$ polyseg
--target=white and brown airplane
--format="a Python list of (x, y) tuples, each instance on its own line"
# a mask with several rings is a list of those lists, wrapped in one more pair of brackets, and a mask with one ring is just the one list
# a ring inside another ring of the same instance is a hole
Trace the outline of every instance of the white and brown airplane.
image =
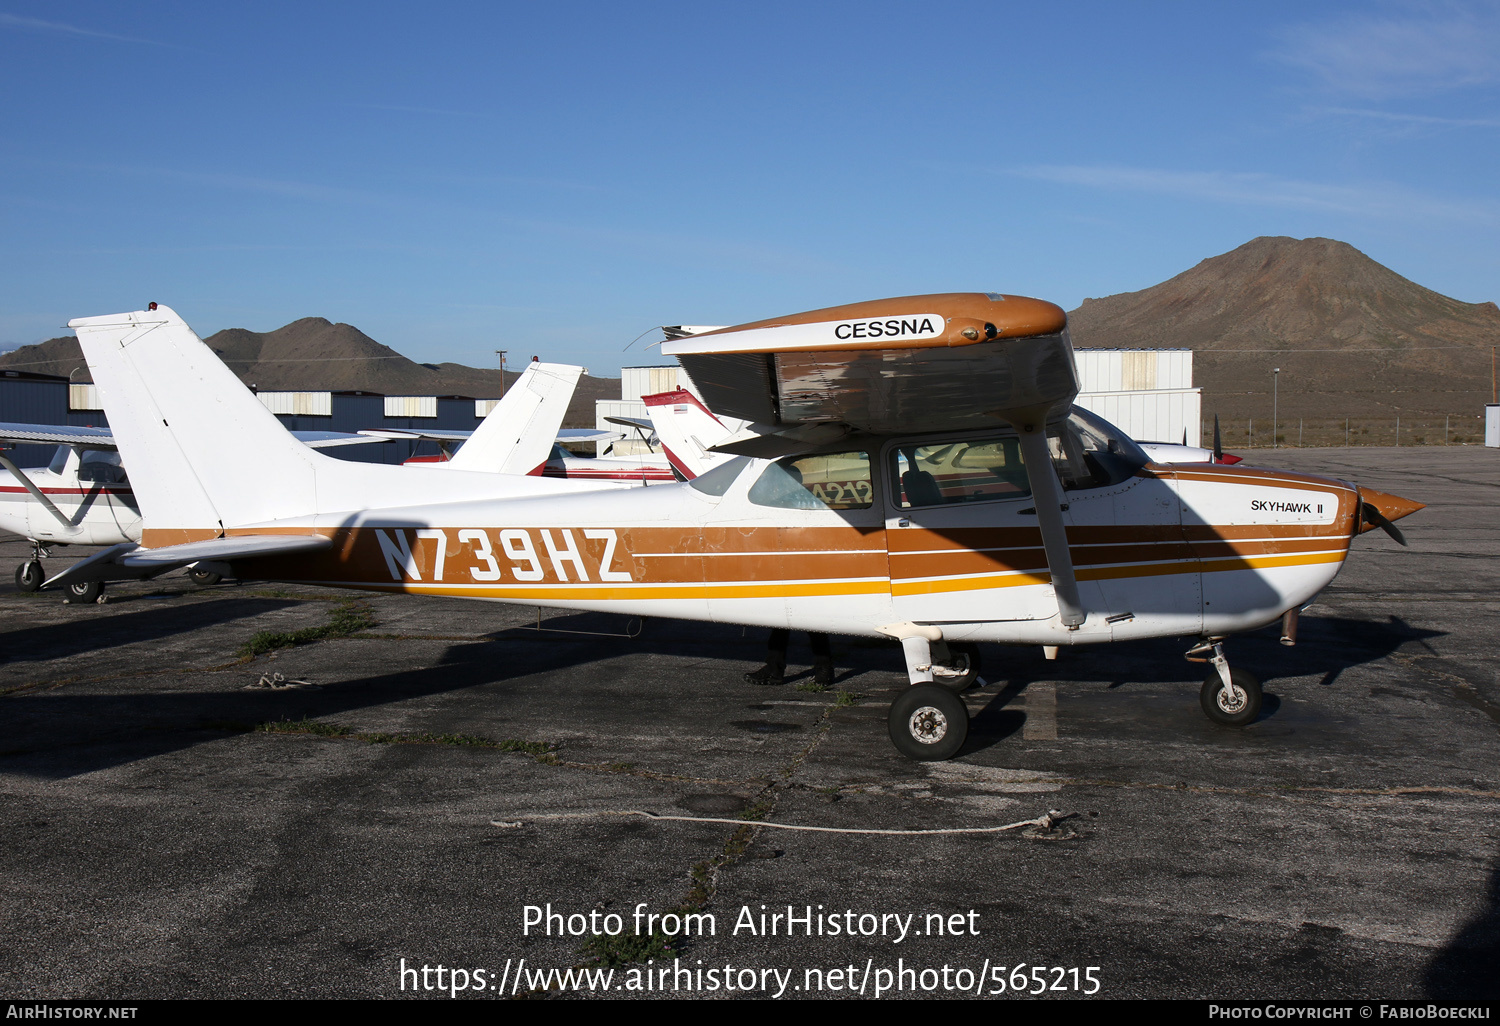
[(1355, 535), (1407, 515), (1420, 503), (1305, 474), (1212, 465), (1157, 465), (1111, 425), (1071, 406), (1078, 389), (1064, 311), (1048, 302), (998, 294), (962, 293), (901, 298), (819, 310), (700, 334), (669, 343), (715, 413), (754, 423), (758, 432), (728, 443), (738, 457), (685, 484), (580, 495), (572, 482), (522, 477), (527, 493), (499, 495), (493, 475), (435, 470), (416, 482), (411, 469), (336, 461), (297, 444), (180, 319), (168, 308), (73, 320), (132, 476), (145, 520), (141, 546), (119, 546), (61, 573), (50, 585), (119, 572), (146, 577), (199, 559), (229, 562), (242, 577), (891, 638), (901, 642), (911, 686), (890, 708), (890, 734), (900, 751), (916, 759), (946, 759), (961, 749), (968, 727), (966, 707), (948, 683), (969, 679), (974, 642), (1060, 647), (1164, 636), (1192, 637), (1213, 667), (1199, 694), (1205, 713), (1222, 724), (1247, 724), (1259, 715), (1260, 684), (1224, 657), (1224, 637), (1292, 617), (1337, 575)]

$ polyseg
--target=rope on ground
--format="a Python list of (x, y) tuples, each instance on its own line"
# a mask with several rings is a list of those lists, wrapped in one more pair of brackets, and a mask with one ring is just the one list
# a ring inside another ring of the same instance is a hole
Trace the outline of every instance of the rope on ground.
[[(870, 835), (905, 836), (997, 833), (1028, 827), (1050, 831), (1061, 821), (1072, 816), (1053, 809), (1037, 818), (999, 826), (958, 828), (904, 829), (845, 828), (787, 824), (764, 821), (727, 818), (664, 815), (642, 810), (601, 810), (593, 812), (542, 814), (530, 818), (534, 820), (556, 820), (593, 818), (603, 816), (638, 816), (653, 820), (724, 824), (796, 831)], [(491, 820), (491, 826), (510, 829), (523, 827), (526, 821)]]

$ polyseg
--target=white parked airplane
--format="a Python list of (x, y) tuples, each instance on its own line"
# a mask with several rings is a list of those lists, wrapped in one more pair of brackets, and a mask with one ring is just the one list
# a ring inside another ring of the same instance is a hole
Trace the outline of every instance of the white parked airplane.
[(1111, 425), (1071, 406), (1078, 387), (1062, 309), (1017, 296), (961, 293), (883, 300), (776, 318), (669, 343), (715, 412), (761, 425), (759, 435), (729, 443), (743, 455), (685, 484), (579, 495), (570, 482), (528, 478), (529, 493), (497, 497), (491, 476), (437, 471), (415, 487), (408, 470), (335, 461), (294, 443), (182, 320), (165, 308), (72, 321), (103, 394), (146, 519), (141, 546), (116, 546), (48, 581), (55, 586), (120, 572), (148, 576), (201, 559), (229, 561), (247, 577), (898, 639), (912, 686), (891, 706), (888, 728), (899, 750), (918, 760), (951, 757), (967, 737), (967, 708), (943, 681), (968, 677), (963, 646), (978, 642), (1058, 646), (1189, 635), (1213, 667), (1199, 694), (1206, 715), (1223, 724), (1248, 724), (1259, 714), (1260, 683), (1225, 658), (1224, 637), (1291, 618), (1336, 576), (1356, 534), (1407, 515), (1422, 504), (1327, 478), (1208, 464), (1159, 466)]

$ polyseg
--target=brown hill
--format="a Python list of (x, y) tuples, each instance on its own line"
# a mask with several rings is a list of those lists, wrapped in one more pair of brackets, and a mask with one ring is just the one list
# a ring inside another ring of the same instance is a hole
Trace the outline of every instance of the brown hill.
[(1281, 417), (1393, 417), (1403, 412), (1413, 415), (1475, 415), (1490, 397), (1490, 347), (1500, 343), (1500, 311), (1494, 303), (1467, 304), (1417, 285), (1341, 241), (1263, 236), (1146, 290), (1084, 301), (1069, 317), (1075, 347), (1170, 347), (1195, 349), (1195, 382), (1204, 388), (1204, 415), (1269, 417), (1273, 367), (1280, 367), (1279, 394)]
[[(489, 399), (501, 395), (501, 371), (469, 367), (455, 363), (419, 364), (370, 338), (354, 326), (311, 316), (270, 332), (259, 333), (239, 328), (225, 329), (204, 340), (246, 384), (263, 391), (300, 390), (367, 391), (390, 395), (461, 395)], [(90, 380), (76, 337), (65, 336), (15, 350), (0, 357), (0, 366)], [(619, 379), (580, 377), (564, 425), (590, 427), (595, 423), (594, 400), (619, 397)], [(517, 372), (505, 373), (505, 388), (519, 376)]]

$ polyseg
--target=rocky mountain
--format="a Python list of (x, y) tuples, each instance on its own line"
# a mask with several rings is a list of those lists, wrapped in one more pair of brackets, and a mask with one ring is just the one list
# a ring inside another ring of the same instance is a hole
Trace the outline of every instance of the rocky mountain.
[[(262, 391), (299, 390), (360, 390), (392, 395), (461, 395), (493, 399), (502, 393), (501, 371), (469, 367), (455, 363), (419, 364), (372, 339), (353, 326), (309, 316), (270, 332), (259, 333), (239, 328), (226, 329), (204, 339), (244, 382)], [(75, 336), (65, 336), (15, 350), (0, 357), (0, 366), (90, 380)], [(619, 379), (580, 377), (565, 423), (569, 426), (593, 427), (595, 399), (620, 397)], [(505, 373), (506, 388), (518, 377), (518, 372)]]
[(1344, 242), (1320, 238), (1261, 237), (1145, 290), (1084, 301), (1069, 317), (1075, 347), (1170, 347), (1195, 349), (1195, 383), (1204, 387), (1204, 416), (1268, 416), (1273, 367), (1281, 367), (1278, 387), (1282, 417), (1393, 417), (1400, 413), (1432, 416), (1477, 414), (1490, 396), (1490, 346), (1500, 345), (1500, 311), (1493, 302), (1470, 304), (1436, 293), (1404, 278)]

